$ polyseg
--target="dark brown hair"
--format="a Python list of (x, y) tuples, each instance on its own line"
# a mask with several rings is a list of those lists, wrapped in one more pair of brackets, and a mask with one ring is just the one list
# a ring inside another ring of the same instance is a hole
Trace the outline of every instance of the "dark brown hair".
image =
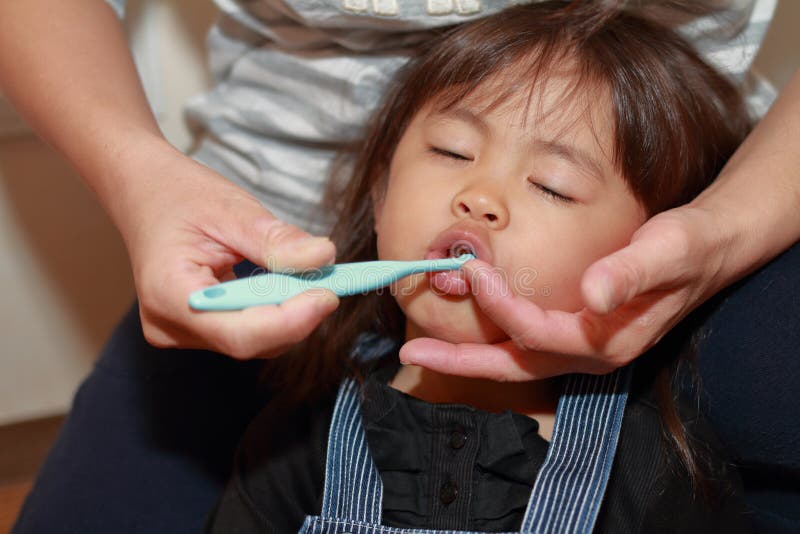
[[(741, 96), (731, 82), (701, 60), (691, 46), (669, 30), (604, 2), (547, 2), (513, 7), (497, 14), (450, 29), (427, 47), (399, 74), (350, 159), (339, 165), (327, 197), (338, 217), (332, 236), (339, 252), (337, 262), (376, 260), (372, 194), (381, 195), (396, 146), (415, 113), (431, 102), (444, 109), (477, 92), (481, 85), (500, 74), (515, 81), (485, 104), (490, 108), (525, 90), (532, 96), (537, 85), (547, 80), (549, 74), (566, 64), (574, 67), (575, 85), (561, 104), (573, 105), (577, 97), (595, 89), (610, 93), (615, 125), (613, 162), (631, 190), (650, 215), (690, 201), (711, 182), (748, 132), (749, 120)], [(368, 330), (402, 341), (404, 317), (389, 293), (343, 299), (339, 309), (318, 328), (307, 341), (273, 365), (272, 378), (286, 384), (295, 398), (302, 399), (333, 389), (345, 374), (354, 372), (350, 357), (357, 335)], [(672, 402), (664, 402), (664, 419), (672, 440), (691, 475), (697, 470)]]

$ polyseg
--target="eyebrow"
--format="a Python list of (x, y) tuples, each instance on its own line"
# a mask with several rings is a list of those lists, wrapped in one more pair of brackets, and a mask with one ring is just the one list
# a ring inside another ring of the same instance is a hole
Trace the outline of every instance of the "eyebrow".
[(603, 181), (605, 174), (601, 165), (594, 157), (579, 148), (572, 145), (562, 143), (555, 140), (534, 140), (534, 148), (563, 159), (579, 167), (586, 169), (593, 178)]
[(434, 113), (434, 117), (438, 117), (441, 119), (453, 119), (468, 123), (480, 131), (484, 136), (489, 136), (490, 132), (490, 128), (483, 118), (471, 111), (465, 108), (458, 107), (456, 108), (452, 108), (440, 110)]
[[(573, 145), (560, 142), (556, 140), (549, 140), (535, 139), (533, 143), (533, 150), (542, 151), (560, 158), (574, 165), (587, 170), (590, 176), (600, 181), (604, 181), (605, 173), (602, 166), (595, 158), (585, 151)], [(453, 119), (465, 122), (473, 126), (486, 136), (490, 136), (491, 132), (488, 124), (477, 114), (463, 107), (455, 107), (448, 109), (440, 110), (433, 115), (445, 119)]]

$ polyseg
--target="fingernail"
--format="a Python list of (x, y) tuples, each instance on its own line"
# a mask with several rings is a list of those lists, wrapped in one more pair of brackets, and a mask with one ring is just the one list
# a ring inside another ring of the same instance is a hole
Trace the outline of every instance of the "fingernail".
[(406, 347), (402, 347), (398, 355), (400, 363), (405, 366), (413, 363), (407, 356), (407, 354), (405, 348)]
[(339, 304), (339, 300), (336, 295), (329, 291), (324, 291), (322, 295), (317, 298), (317, 307), (320, 311), (325, 312), (329, 312), (335, 310)]
[(600, 298), (598, 299), (602, 306), (604, 313), (609, 313), (616, 307), (612, 301), (612, 290), (610, 281), (607, 277), (603, 277), (596, 283), (596, 296)]
[[(329, 238), (312, 236), (299, 239), (288, 240), (278, 246), (277, 250), (273, 249), (272, 253), (268, 258), (268, 263), (267, 268), (270, 270), (283, 270), (284, 263), (306, 262), (309, 257), (317, 258), (318, 254), (323, 248), (332, 246)], [(325, 258), (325, 263), (331, 263), (336, 260), (334, 255), (329, 258)], [(281, 262), (276, 259), (281, 257)]]
[(307, 251), (317, 249), (328, 244), (330, 241), (327, 237), (314, 236), (293, 240), (288, 242), (284, 247), (297, 251)]
[(482, 293), (487, 293), (489, 288), (491, 285), (490, 273), (485, 269), (478, 269), (473, 272), (473, 279), (475, 282), (475, 289)]

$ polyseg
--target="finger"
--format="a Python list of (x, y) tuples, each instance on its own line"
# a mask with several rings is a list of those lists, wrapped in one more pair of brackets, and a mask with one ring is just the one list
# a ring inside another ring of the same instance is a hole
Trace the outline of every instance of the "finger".
[(255, 264), (277, 271), (309, 269), (332, 263), (335, 259), (335, 245), (326, 237), (313, 236), (299, 228), (274, 217), (265, 209), (256, 203), (243, 202), (241, 206), (227, 214), (231, 219), (222, 224), (223, 220), (216, 224), (215, 228), (221, 242), (232, 247)]
[(336, 253), (335, 246), (327, 237), (313, 236), (295, 226), (276, 219), (262, 225), (261, 231), (261, 254), (265, 259), (264, 266), (271, 270), (281, 271), (290, 270), (300, 270), (318, 267), (335, 262)]
[(286, 301), (280, 305), (258, 306), (234, 312), (214, 312), (210, 313), (192, 312), (193, 316), (187, 323), (196, 332), (195, 336), (203, 336), (214, 349), (239, 359), (247, 359), (276, 356), (284, 349), (306, 338), (319, 324), (328, 315), (338, 307), (339, 299), (331, 291), (315, 291), (301, 294)]
[(402, 363), (418, 365), (434, 371), (446, 374), (478, 378), (486, 378), (498, 381), (525, 381), (542, 379), (573, 372), (600, 373), (609, 372), (613, 368), (604, 362), (589, 358), (580, 358), (556, 354), (526, 352), (511, 341), (493, 345), (467, 344), (453, 344), (430, 338), (417, 338), (405, 344), (400, 351), (400, 359)]
[(510, 336), (512, 340), (526, 350), (564, 353), (578, 356), (595, 354), (605, 342), (604, 331), (601, 323), (594, 322), (587, 314), (566, 312), (555, 310), (544, 310), (526, 298), (511, 291), (503, 274), (484, 262), (473, 260), (463, 266), (476, 301), (483, 312), (496, 324)]
[(674, 285), (686, 277), (691, 262), (686, 261), (688, 247), (686, 237), (678, 228), (661, 225), (642, 229), (628, 246), (593, 263), (585, 272), (581, 282), (581, 289), (586, 307), (597, 313), (606, 314), (641, 294)]
[(226, 270), (226, 271), (217, 277), (220, 283), (230, 281), (236, 280), (238, 278), (237, 277), (233, 269)]
[(160, 285), (142, 293), (140, 304), (146, 338), (150, 343), (160, 347), (175, 347), (210, 349), (243, 359), (277, 354), (279, 348), (292, 344), (304, 338), (318, 325), (320, 321), (338, 307), (338, 300), (332, 292), (319, 290), (302, 294), (278, 306), (268, 306), (256, 307), (234, 312), (201, 312), (191, 309), (188, 304), (188, 297), (193, 291), (214, 285), (219, 282), (210, 268), (192, 263), (171, 269), (169, 273), (158, 279)]

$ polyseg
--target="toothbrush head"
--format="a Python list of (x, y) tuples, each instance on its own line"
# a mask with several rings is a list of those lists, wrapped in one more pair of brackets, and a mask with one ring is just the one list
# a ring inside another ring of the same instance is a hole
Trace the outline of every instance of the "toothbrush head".
[(470, 255), (474, 258), (477, 258), (477, 254), (472, 244), (467, 241), (463, 240), (458, 240), (452, 244), (448, 251), (450, 256), (456, 258), (460, 257), (464, 255)]

